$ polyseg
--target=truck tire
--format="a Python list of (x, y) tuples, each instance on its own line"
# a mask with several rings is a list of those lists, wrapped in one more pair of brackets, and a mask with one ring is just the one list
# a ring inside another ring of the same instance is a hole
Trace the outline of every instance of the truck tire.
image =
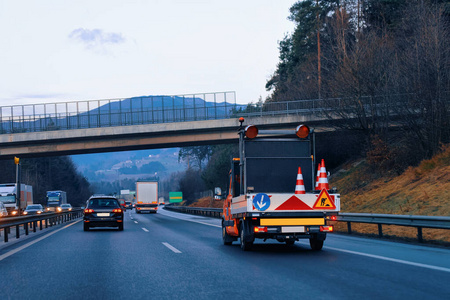
[(247, 237), (247, 232), (246, 234), (245, 226), (243, 222), (240, 223), (242, 223), (240, 227), (240, 245), (242, 250), (245, 251), (250, 251), (253, 245), (253, 242), (248, 242), (246, 241)]
[(295, 244), (295, 240), (293, 239), (289, 239), (285, 241), (285, 242), (287, 246), (291, 246)]
[(88, 231), (89, 229), (89, 224), (85, 223), (84, 224), (83, 229), (85, 230), (83, 231)]
[(320, 240), (316, 237), (312, 238), (310, 238), (310, 246), (312, 250), (317, 251), (321, 250), (323, 246), (324, 241), (322, 240)]
[(222, 219), (222, 234), (223, 244), (226, 245), (232, 245), (233, 240), (234, 241), (233, 237), (230, 236), (226, 231), (226, 226), (225, 228), (224, 224)]

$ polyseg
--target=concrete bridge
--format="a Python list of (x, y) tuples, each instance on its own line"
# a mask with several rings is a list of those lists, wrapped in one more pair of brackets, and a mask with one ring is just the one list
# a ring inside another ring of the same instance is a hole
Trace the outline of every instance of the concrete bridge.
[[(132, 108), (133, 100), (129, 101), (130, 106), (122, 107), (124, 100), (111, 104), (111, 100), (103, 107), (99, 105), (93, 110), (71, 112), (67, 111), (36, 113), (38, 104), (32, 110), (34, 114), (25, 114), (25, 110), (31, 111), (29, 107), (14, 108), (23, 114), (5, 116), (5, 112), (13, 112), (13, 108), (2, 107), (0, 143), (0, 159), (9, 159), (15, 156), (22, 157), (31, 157), (78, 154), (132, 150), (219, 144), (238, 142), (237, 129), (239, 125), (238, 118), (243, 115), (246, 119), (245, 124), (253, 124), (265, 129), (293, 129), (300, 124), (308, 124), (312, 126), (323, 126), (330, 123), (320, 112), (322, 109), (318, 100), (292, 101), (262, 108), (250, 105), (246, 106), (225, 102), (216, 102), (198, 101), (197, 96), (191, 97), (170, 96), (169, 100), (174, 106), (167, 106), (167, 100), (161, 99), (157, 109), (153, 98), (145, 106), (141, 96), (140, 104)], [(184, 99), (184, 106), (176, 106), (175, 102)], [(67, 103), (61, 107), (69, 107)], [(241, 112), (244, 106), (246, 112)], [(214, 99), (218, 98), (216, 93)]]

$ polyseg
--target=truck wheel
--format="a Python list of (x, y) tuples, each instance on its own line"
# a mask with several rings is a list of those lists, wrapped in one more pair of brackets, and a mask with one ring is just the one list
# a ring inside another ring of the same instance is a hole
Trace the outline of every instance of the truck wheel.
[(319, 240), (316, 236), (316, 238), (310, 238), (310, 246), (312, 250), (317, 251), (321, 250), (323, 246), (324, 241), (323, 240)]
[(83, 231), (88, 231), (89, 229), (89, 225), (86, 223), (84, 223), (83, 229), (85, 230)]
[(226, 231), (226, 227), (224, 225), (222, 220), (222, 234), (223, 244), (226, 245), (232, 245), (232, 243), (234, 239), (231, 236), (230, 237)]
[(287, 246), (291, 246), (295, 244), (295, 240), (293, 239), (289, 239), (285, 241), (285, 242)]
[(240, 241), (241, 249), (245, 251), (247, 251), (251, 250), (252, 246), (253, 246), (253, 242), (247, 242), (245, 241), (246, 237), (245, 228), (244, 224), (241, 224)]

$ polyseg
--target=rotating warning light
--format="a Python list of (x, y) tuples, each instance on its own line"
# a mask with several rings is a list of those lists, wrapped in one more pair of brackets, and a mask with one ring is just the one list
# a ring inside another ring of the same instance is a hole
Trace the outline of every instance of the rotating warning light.
[(245, 119), (242, 117), (240, 117), (239, 120), (239, 122), (243, 123)]
[(256, 126), (252, 125), (248, 125), (245, 129), (245, 135), (246, 137), (251, 139), (255, 138), (258, 134), (258, 130)]
[(300, 138), (307, 138), (310, 132), (310, 130), (308, 126), (304, 125), (299, 125), (296, 129), (296, 135)]

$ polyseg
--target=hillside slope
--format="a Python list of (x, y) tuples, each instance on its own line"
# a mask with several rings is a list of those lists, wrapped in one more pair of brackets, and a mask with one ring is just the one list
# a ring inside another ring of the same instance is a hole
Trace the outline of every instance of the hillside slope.
[(413, 215), (450, 216), (450, 146), (447, 146), (442, 153), (429, 160), (425, 160), (417, 167), (410, 167), (402, 175), (394, 177), (390, 176), (374, 178), (373, 172), (364, 159), (342, 169), (334, 176), (330, 178), (330, 185), (337, 187), (341, 195), (341, 212), (356, 212), (398, 214)]

